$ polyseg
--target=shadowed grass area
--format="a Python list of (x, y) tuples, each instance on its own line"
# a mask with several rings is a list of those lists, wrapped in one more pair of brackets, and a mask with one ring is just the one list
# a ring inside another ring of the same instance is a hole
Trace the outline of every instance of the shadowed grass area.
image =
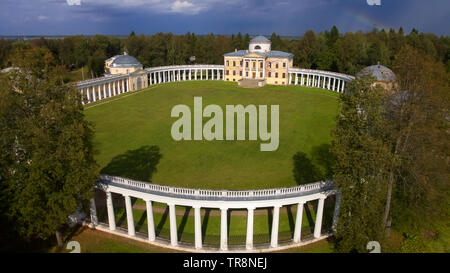
[[(338, 105), (337, 94), (323, 90), (293, 86), (267, 86), (255, 89), (239, 89), (235, 83), (217, 81), (162, 84), (137, 93), (124, 94), (121, 99), (111, 98), (109, 103), (99, 102), (104, 103), (85, 110), (86, 118), (95, 124), (95, 145), (99, 153), (96, 159), (103, 168), (103, 172), (165, 185), (199, 188), (224, 189), (244, 189), (295, 186), (303, 180), (294, 176), (294, 155), (298, 152), (304, 153), (314, 167), (314, 173), (309, 180), (327, 176), (329, 171), (328, 162), (320, 159), (326, 158), (327, 148), (331, 141), (330, 132), (334, 125)], [(261, 141), (173, 141), (171, 134), (171, 125), (178, 119), (170, 117), (172, 107), (179, 104), (186, 104), (193, 110), (193, 96), (203, 96), (203, 105), (216, 104), (225, 109), (225, 105), (279, 105), (280, 141), (278, 150), (271, 152), (260, 152)], [(157, 147), (159, 150), (148, 150), (148, 147)]]

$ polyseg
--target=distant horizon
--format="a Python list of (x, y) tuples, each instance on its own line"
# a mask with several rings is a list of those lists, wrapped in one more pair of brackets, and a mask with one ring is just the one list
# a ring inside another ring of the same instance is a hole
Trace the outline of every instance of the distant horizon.
[(131, 0), (127, 1), (119, 0), (1, 0), (0, 5), (0, 36), (61, 36), (86, 35), (127, 36), (133, 29), (136, 34), (152, 35), (159, 32), (180, 35), (190, 32), (205, 35), (211, 33), (225, 35), (230, 35), (236, 32), (269, 35), (274, 32), (283, 37), (300, 37), (308, 30), (313, 30), (318, 33), (328, 30), (335, 24), (341, 33), (362, 31), (367, 32), (374, 28), (388, 30), (392, 28), (397, 31), (402, 26), (406, 35), (414, 28), (421, 32), (444, 36), (450, 35), (450, 30), (446, 23), (450, 17), (450, 0), (398, 0), (394, 1), (380, 0), (381, 5), (370, 5), (368, 0), (286, 0), (280, 1), (258, 0), (230, 0), (225, 2), (218, 0)]
[[(282, 38), (300, 38), (304, 36), (304, 33), (296, 35), (283, 35), (275, 32), (269, 34), (253, 33), (248, 33), (240, 31), (231, 34), (217, 33), (209, 32), (211, 33), (198, 33), (190, 31), (183, 33), (164, 32), (146, 33), (139, 33), (134, 31), (135, 33), (135, 35), (143, 35), (148, 36), (155, 35), (159, 33), (165, 34), (170, 33), (174, 35), (185, 35), (188, 33), (194, 34), (198, 36), (204, 36), (212, 34), (215, 36), (221, 35), (224, 36), (229, 36), (236, 35), (240, 32), (244, 37), (247, 33), (251, 37), (261, 35), (270, 38), (273, 33), (274, 33)], [(60, 37), (81, 36), (85, 36), (92, 37), (98, 35), (104, 36), (127, 37), (133, 32), (132, 29), (129, 33), (125, 34), (106, 34), (102, 33), (90, 34), (85, 34), (81, 33), (75, 34), (18, 34), (16, 35), (0, 34), (0, 38), (4, 38), (8, 37), (13, 38), (19, 38), (23, 37), (28, 38), (46, 38), (53, 37), (57, 38)], [(410, 30), (406, 30), (403, 28), (404, 35), (408, 35), (412, 30), (412, 29), (416, 29), (419, 33), (433, 34), (439, 37), (445, 37), (450, 36), (445, 34), (439, 34), (431, 32), (426, 32), (416, 28), (411, 28)], [(354, 33), (358, 32), (367, 33), (374, 30), (370, 30), (342, 31), (338, 28), (340, 34), (349, 33)], [(305, 31), (313, 30), (316, 34), (323, 33), (330, 30), (333, 26), (328, 29), (318, 31), (311, 29)], [(377, 29), (377, 31), (382, 31), (389, 32), (390, 29)], [(400, 28), (394, 29), (397, 34)]]

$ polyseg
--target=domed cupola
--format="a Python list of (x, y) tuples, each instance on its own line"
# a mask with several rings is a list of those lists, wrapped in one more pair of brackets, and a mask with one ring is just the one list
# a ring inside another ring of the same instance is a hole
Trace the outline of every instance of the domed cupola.
[(396, 77), (393, 71), (390, 69), (378, 63), (379, 64), (375, 65), (369, 66), (361, 70), (357, 75), (357, 77), (360, 77), (365, 75), (369, 75), (374, 77), (377, 81), (386, 82), (391, 82), (396, 81)]
[(271, 41), (265, 37), (263, 36), (256, 36), (250, 41), (249, 46), (249, 51), (252, 52), (256, 52), (265, 53), (271, 51)]
[(374, 85), (378, 84), (384, 87), (387, 91), (392, 91), (395, 86), (396, 88), (396, 81), (397, 79), (395, 73), (390, 69), (378, 63), (379, 64), (375, 65), (369, 66), (361, 70), (356, 76), (357, 78), (365, 76), (371, 76), (375, 78), (376, 80), (374, 83)]

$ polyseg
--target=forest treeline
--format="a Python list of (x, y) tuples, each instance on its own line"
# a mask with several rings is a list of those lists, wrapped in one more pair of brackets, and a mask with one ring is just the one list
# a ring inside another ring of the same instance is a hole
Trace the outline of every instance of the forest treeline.
[[(183, 35), (175, 35), (171, 33), (159, 33), (152, 35), (136, 35), (133, 31), (129, 36), (122, 38), (100, 35), (90, 36), (70, 36), (60, 39), (33, 39), (25, 42), (0, 39), (0, 68), (13, 66), (11, 55), (26, 49), (39, 47), (50, 51), (56, 61), (69, 72), (78, 70), (83, 67), (87, 77), (97, 77), (103, 75), (104, 69), (104, 61), (108, 58), (126, 51), (131, 55), (135, 57), (146, 67), (150, 67), (166, 65), (188, 64), (192, 55), (196, 57), (195, 63), (212, 64), (223, 64), (223, 54), (238, 49), (246, 49), (251, 38), (249, 34), (244, 35), (240, 33), (230, 36), (209, 34), (205, 35), (197, 35), (193, 33), (187, 33)], [(408, 34), (404, 34), (402, 27), (398, 30), (380, 31), (375, 29), (369, 32), (355, 32), (341, 33), (334, 25), (329, 31), (317, 33), (311, 30), (306, 31), (301, 38), (284, 38), (274, 33), (269, 37), (272, 42), (272, 49), (294, 53), (294, 66), (298, 67), (327, 70), (354, 75), (364, 67), (379, 63), (390, 67), (396, 55), (404, 45), (408, 45), (444, 64), (447, 71), (450, 71), (450, 37), (446, 36), (439, 37), (434, 34), (422, 33), (414, 29)]]

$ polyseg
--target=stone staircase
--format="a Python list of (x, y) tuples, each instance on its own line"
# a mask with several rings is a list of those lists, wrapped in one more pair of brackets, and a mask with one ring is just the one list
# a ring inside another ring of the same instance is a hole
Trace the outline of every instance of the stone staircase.
[(238, 81), (238, 86), (244, 88), (256, 88), (261, 87), (265, 85), (265, 81), (261, 79), (242, 79)]

